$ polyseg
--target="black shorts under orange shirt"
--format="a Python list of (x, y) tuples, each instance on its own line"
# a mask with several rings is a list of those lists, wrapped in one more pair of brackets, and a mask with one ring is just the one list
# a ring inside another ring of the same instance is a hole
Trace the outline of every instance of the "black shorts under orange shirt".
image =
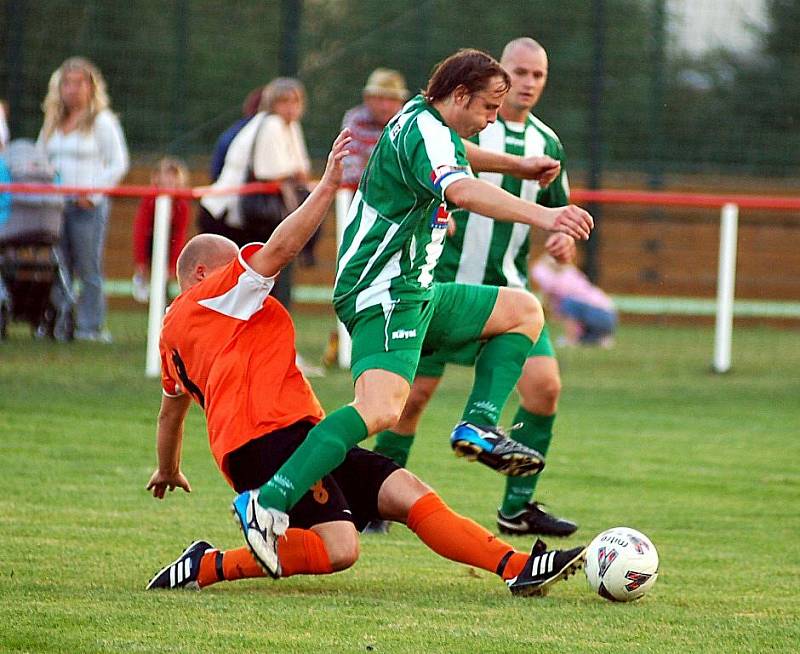
[(211, 452), (230, 484), (227, 460), (229, 454), (254, 439), (302, 421), (316, 424), (325, 415), (312, 389), (295, 364), (295, 331), (291, 318), (282, 305), (269, 295), (276, 279), (262, 276), (248, 266), (247, 260), (262, 244), (255, 243), (244, 246), (235, 259), (178, 296), (167, 311), (161, 331), (160, 346), (163, 392), (170, 397), (188, 392), (205, 411)]

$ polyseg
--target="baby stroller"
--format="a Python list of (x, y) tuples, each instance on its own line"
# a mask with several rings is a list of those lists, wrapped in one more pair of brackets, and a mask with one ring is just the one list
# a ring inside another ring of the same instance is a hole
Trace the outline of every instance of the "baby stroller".
[[(6, 338), (8, 324), (15, 320), (29, 322), (34, 337), (47, 337), (61, 341), (72, 340), (74, 329), (73, 307), (74, 299), (67, 281), (68, 277), (56, 246), (62, 229), (64, 200), (61, 195), (44, 195), (14, 194), (11, 198), (10, 212), (7, 221), (0, 223), (0, 338)], [(13, 183), (57, 183), (57, 175), (42, 151), (30, 140), (18, 139), (10, 143), (3, 156)]]

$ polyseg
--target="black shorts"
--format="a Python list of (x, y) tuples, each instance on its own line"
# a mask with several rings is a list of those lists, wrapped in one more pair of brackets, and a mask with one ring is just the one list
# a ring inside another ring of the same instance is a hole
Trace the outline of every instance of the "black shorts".
[[(343, 463), (311, 488), (288, 513), (291, 527), (308, 528), (324, 522), (343, 520), (353, 522), (360, 532), (370, 521), (380, 519), (377, 503), (378, 493), (386, 478), (401, 467), (385, 456), (355, 446), (347, 454)], [(253, 440), (228, 455), (228, 473), (237, 492), (258, 488), (266, 483), (305, 439), (308, 432), (314, 425), (308, 422), (301, 422)]]

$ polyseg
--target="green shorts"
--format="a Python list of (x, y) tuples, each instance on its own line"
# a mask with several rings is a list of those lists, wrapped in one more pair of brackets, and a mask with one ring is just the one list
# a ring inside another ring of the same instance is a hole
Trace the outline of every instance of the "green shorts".
[[(483, 344), (481, 340), (456, 347), (444, 347), (429, 355), (423, 355), (420, 359), (417, 369), (417, 376), (436, 377), (442, 377), (447, 363), (465, 366), (473, 366)], [(532, 347), (527, 358), (538, 357), (548, 357), (555, 358), (555, 351), (550, 336), (548, 327), (545, 323), (538, 341)]]
[(370, 307), (356, 314), (352, 321), (345, 324), (352, 338), (351, 371), (354, 381), (366, 370), (379, 369), (396, 373), (411, 383), (415, 376), (421, 353), (430, 353), (445, 348), (458, 348), (477, 341), (494, 307), (498, 292), (497, 287), (446, 283), (434, 283), (434, 297), (428, 301), (411, 301), (397, 300), (382, 306)]

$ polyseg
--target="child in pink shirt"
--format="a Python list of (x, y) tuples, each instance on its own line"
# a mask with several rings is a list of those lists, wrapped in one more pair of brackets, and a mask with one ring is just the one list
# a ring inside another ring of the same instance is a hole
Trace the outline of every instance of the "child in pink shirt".
[[(136, 214), (133, 227), (133, 253), (135, 269), (132, 288), (133, 298), (140, 302), (146, 303), (149, 298), (149, 282), (153, 237), (155, 205), (155, 197), (142, 198)], [(175, 279), (175, 268), (178, 256), (186, 242), (189, 219), (189, 202), (182, 198), (173, 198), (169, 250), (169, 279)], [(190, 178), (186, 165), (179, 160), (171, 158), (163, 158), (158, 163), (151, 176), (152, 185), (165, 188), (185, 188)]]
[(536, 260), (531, 269), (531, 277), (541, 289), (551, 307), (564, 322), (566, 333), (566, 343), (571, 344), (599, 345), (607, 347), (613, 344), (613, 335), (617, 322), (617, 315), (612, 299), (598, 287), (592, 284), (586, 276), (573, 264), (560, 264), (547, 254)]

